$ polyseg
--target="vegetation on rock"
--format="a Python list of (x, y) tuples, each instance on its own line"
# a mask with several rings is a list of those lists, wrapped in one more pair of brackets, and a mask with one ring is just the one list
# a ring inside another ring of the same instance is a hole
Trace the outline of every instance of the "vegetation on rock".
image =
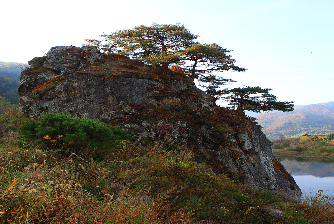
[[(138, 26), (131, 29), (117, 31), (108, 35), (106, 34), (101, 35), (105, 40), (87, 39), (88, 44), (97, 47), (106, 53), (119, 53), (155, 66), (159, 65), (166, 69), (173, 66), (179, 66), (185, 74), (194, 80), (197, 79), (202, 87), (206, 89), (206, 93), (218, 100), (228, 98), (224, 95), (229, 94), (229, 102), (241, 110), (250, 109), (256, 112), (271, 110), (276, 110), (289, 111), (293, 110), (293, 102), (279, 102), (275, 96), (267, 93), (269, 89), (262, 89), (258, 87), (237, 88), (231, 89), (221, 89), (227, 82), (234, 82), (233, 80), (224, 78), (216, 73), (231, 70), (241, 72), (247, 70), (234, 64), (235, 60), (228, 54), (230, 51), (216, 44), (203, 44), (194, 41), (198, 36), (191, 33), (182, 25), (154, 24), (151, 26)], [(248, 95), (260, 93), (260, 96), (251, 97)], [(244, 94), (247, 88), (248, 93)], [(241, 95), (243, 97), (240, 103)], [(237, 105), (234, 101), (238, 101)], [(261, 103), (258, 98), (261, 98)]]
[(190, 47), (197, 36), (189, 32), (184, 26), (178, 25), (162, 25), (154, 24), (150, 27), (144, 26), (138, 26), (133, 29), (117, 31), (109, 35), (102, 35), (107, 43), (101, 45), (101, 42), (97, 40), (88, 40), (89, 42), (101, 47), (102, 50), (107, 53), (115, 53), (129, 56), (134, 59), (138, 59), (150, 64), (160, 64), (164, 67), (168, 68), (169, 64), (174, 63), (178, 64), (181, 60), (181, 52)]

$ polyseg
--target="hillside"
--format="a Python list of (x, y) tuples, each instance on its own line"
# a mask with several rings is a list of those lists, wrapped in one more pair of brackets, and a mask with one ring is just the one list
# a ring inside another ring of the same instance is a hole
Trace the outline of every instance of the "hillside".
[(318, 135), (324, 135), (328, 133), (334, 133), (334, 101), (326, 103), (299, 106), (292, 112), (285, 112), (287, 113), (279, 112), (264, 113), (256, 116), (258, 123), (263, 127), (263, 131), (269, 139), (277, 139), (279, 135), (284, 135), (286, 137), (297, 137), (303, 134)]
[(12, 104), (18, 104), (18, 96), (19, 78), (21, 74), (21, 67), (22, 69), (28, 66), (25, 64), (13, 62), (0, 62), (0, 96), (5, 98)]
[(10, 78), (17, 79), (15, 80), (19, 81), (20, 73), (21, 75), (21, 70), (27, 66), (27, 64), (12, 62), (0, 62), (0, 75), (2, 75), (6, 76)]
[[(93, 120), (74, 118), (62, 115), (55, 115), (37, 128), (41, 131), (57, 130), (64, 134), (55, 139), (46, 135), (38, 145), (30, 143), (36, 133), (22, 131), (33, 130), (33, 121), (24, 117), (15, 109), (0, 115), (0, 126), (10, 126), (13, 131), (0, 136), (0, 223), (112, 223), (145, 223), (168, 224), (181, 223), (185, 224), (200, 223), (204, 224), (239, 223), (329, 223), (334, 219), (333, 206), (326, 203), (334, 199), (316, 196), (305, 201), (294, 201), (290, 198), (272, 191), (254, 188), (232, 180), (212, 167), (208, 162), (197, 160), (195, 154), (185, 146), (179, 145), (171, 149), (166, 141), (157, 141), (148, 146), (139, 146), (128, 140), (122, 140), (107, 150), (100, 150), (105, 147), (106, 138), (100, 136), (101, 131), (114, 128)], [(88, 141), (98, 143), (95, 149), (85, 149), (86, 144), (74, 144), (60, 144), (72, 128), (82, 130), (79, 134), (75, 131), (73, 138), (88, 134)], [(112, 134), (118, 139), (124, 139), (124, 131), (118, 130)], [(73, 146), (82, 150), (69, 154), (67, 150), (73, 150)], [(24, 144), (17, 145), (23, 140)]]
[(0, 96), (4, 97), (12, 104), (18, 104), (18, 88), (20, 84), (19, 83), (16, 79), (7, 77), (8, 76), (0, 75)]

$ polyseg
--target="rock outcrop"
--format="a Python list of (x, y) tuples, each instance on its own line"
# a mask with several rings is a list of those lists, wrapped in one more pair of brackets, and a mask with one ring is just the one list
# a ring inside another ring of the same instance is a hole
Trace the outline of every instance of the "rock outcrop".
[(19, 90), (21, 110), (32, 119), (44, 113), (67, 112), (78, 117), (86, 117), (100, 120), (125, 129), (137, 138), (137, 144), (149, 144), (155, 140), (172, 139), (174, 144), (181, 145), (193, 150), (199, 160), (205, 160), (210, 163), (217, 172), (224, 172), (233, 179), (249, 184), (256, 187), (286, 192), (292, 195), (300, 194), (300, 190), (292, 177), (277, 160), (272, 152), (272, 144), (257, 126), (241, 112), (216, 106), (212, 98), (196, 87), (192, 80), (178, 69), (170, 70), (149, 66), (141, 62), (135, 61), (119, 55), (106, 55), (99, 52), (96, 48), (87, 46), (81, 48), (71, 46), (67, 47), (54, 47), (43, 57), (35, 58), (29, 62), (30, 67), (22, 72)]

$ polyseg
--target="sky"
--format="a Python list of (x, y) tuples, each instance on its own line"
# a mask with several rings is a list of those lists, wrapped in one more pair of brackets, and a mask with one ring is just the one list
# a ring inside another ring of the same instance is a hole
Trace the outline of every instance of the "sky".
[(232, 50), (231, 55), (236, 61), (236, 65), (246, 68), (246, 72), (222, 72), (221, 76), (238, 81), (227, 87), (258, 86), (272, 89), (271, 93), (277, 96), (279, 101), (294, 101), (296, 105), (303, 105), (329, 102), (334, 100), (334, 42), (334, 0), (192, 0), (96, 0), (92, 1), (80, 0), (59, 0), (55, 1), (37, 0), (9, 0), (0, 2), (0, 19), (2, 23), (0, 29), (0, 61), (26, 63), (35, 57), (41, 57), (53, 46), (67, 46), (71, 45), (80, 47), (86, 43), (84, 39), (98, 39), (100, 35), (104, 33), (108, 34), (121, 29), (130, 29), (138, 25), (167, 24), (181, 23), (192, 33), (200, 36), (197, 41), (208, 44), (217, 43), (222, 47)]

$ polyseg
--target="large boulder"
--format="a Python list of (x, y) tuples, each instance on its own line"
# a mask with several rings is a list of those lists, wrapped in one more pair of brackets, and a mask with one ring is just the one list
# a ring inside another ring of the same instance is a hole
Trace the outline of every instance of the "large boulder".
[(30, 67), (22, 72), (19, 92), (21, 109), (29, 117), (33, 118), (45, 113), (66, 112), (78, 117), (86, 117), (99, 120), (125, 129), (137, 138), (137, 144), (149, 144), (156, 140), (171, 139), (173, 143), (186, 147), (194, 151), (198, 160), (205, 160), (210, 163), (217, 172), (223, 172), (233, 179), (256, 187), (284, 192), (294, 195), (302, 193), (293, 178), (284, 168), (275, 157), (272, 152), (272, 144), (257, 126), (240, 111), (230, 110), (226, 108), (216, 106), (213, 99), (195, 86), (194, 82), (183, 73), (159, 67), (152, 67), (119, 55), (108, 55), (100, 53), (95, 47), (54, 47), (43, 57), (35, 58), (29, 62)]

